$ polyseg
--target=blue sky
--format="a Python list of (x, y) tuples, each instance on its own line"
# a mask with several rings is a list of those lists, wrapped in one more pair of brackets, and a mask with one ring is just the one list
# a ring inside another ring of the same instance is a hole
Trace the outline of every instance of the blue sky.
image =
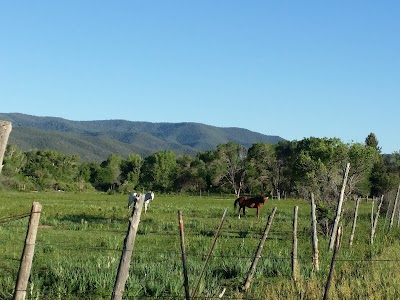
[(309, 137), (338, 137), (345, 143), (364, 142), (369, 133), (375, 133), (384, 154), (400, 150), (399, 120), (400, 104), (400, 1), (239, 1), (235, 0), (169, 1), (136, 0), (122, 1), (81, 0), (57, 1), (0, 1), (0, 112), (6, 113), (17, 112), (40, 116), (51, 116), (74, 120), (97, 120), (120, 119), (134, 121), (167, 122), (195, 122), (222, 127), (239, 127), (269, 135), (277, 135), (289, 140), (299, 140)]

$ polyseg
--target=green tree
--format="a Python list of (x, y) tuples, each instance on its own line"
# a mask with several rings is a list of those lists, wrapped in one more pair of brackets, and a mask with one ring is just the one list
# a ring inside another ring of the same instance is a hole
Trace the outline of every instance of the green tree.
[(27, 158), (25, 154), (20, 148), (15, 145), (11, 144), (7, 144), (6, 149), (3, 160), (4, 166), (0, 175), (0, 185), (6, 188), (12, 189), (25, 190), (33, 190), (34, 188), (32, 183), (23, 171), (26, 168)]
[(365, 145), (376, 149), (380, 154), (381, 151), (381, 147), (378, 146), (378, 141), (376, 135), (374, 133), (370, 133), (365, 140)]
[[(388, 172), (387, 164), (386, 166), (385, 162), (384, 157), (385, 156), (381, 155), (379, 157), (375, 162), (372, 169), (370, 177), (370, 183), (371, 187), (370, 192), (371, 196), (380, 196), (385, 193), (389, 191), (393, 186), (396, 179), (393, 175)], [(370, 133), (367, 137), (365, 141), (366, 146), (370, 147), (376, 150), (380, 155), (382, 149), (378, 146), (378, 141), (374, 133)]]
[(168, 192), (174, 190), (174, 183), (176, 175), (177, 162), (176, 161), (176, 155), (173, 151), (169, 150), (165, 150), (153, 154), (149, 156), (144, 159), (142, 175), (141, 180), (141, 184), (146, 188), (152, 190), (159, 190), (163, 192)]
[(121, 166), (121, 179), (123, 182), (123, 184), (129, 186), (128, 190), (133, 189), (133, 190), (138, 186), (142, 167), (143, 165), (143, 159), (140, 155), (136, 154), (132, 154), (128, 155), (127, 159), (122, 161)]
[(354, 144), (350, 145), (348, 152), (350, 167), (348, 182), (349, 193), (357, 194), (363, 196), (369, 195), (371, 185), (370, 178), (371, 173), (374, 165), (380, 158), (377, 148), (364, 145), (359, 143)]
[(295, 155), (295, 162), (293, 165), (293, 171), (296, 188), (299, 194), (304, 197), (309, 197), (310, 192), (314, 192), (316, 197), (328, 202), (336, 200), (339, 194), (341, 186), (341, 182), (343, 175), (343, 169), (348, 160), (348, 150), (346, 145), (336, 138), (317, 138), (311, 137), (298, 142), (296, 146), (297, 155)]
[(214, 185), (219, 185), (224, 188), (228, 191), (233, 191), (238, 197), (244, 187), (244, 181), (246, 173), (246, 168), (247, 150), (244, 146), (231, 142), (226, 144), (222, 144), (217, 146), (216, 156), (215, 160), (211, 163), (211, 167), (212, 179)]
[(400, 151), (396, 151), (391, 154), (387, 155), (384, 156), (384, 162), (387, 167), (387, 170), (388, 172), (396, 175), (400, 178)]
[(89, 187), (93, 187), (94, 186), (90, 185), (91, 173), (90, 167), (88, 163), (81, 163), (78, 169), (78, 177), (77, 179), (79, 191), (82, 191), (86, 189), (89, 189)]
[(22, 170), (25, 168), (27, 162), (27, 158), (25, 154), (20, 148), (15, 145), (11, 144), (8, 144), (4, 155), (4, 167), (2, 173), (4, 175), (10, 177), (18, 177), (23, 176)]
[(99, 163), (95, 162), (86, 162), (81, 165), (80, 170), (80, 175), (84, 177), (84, 180), (89, 182), (95, 186), (97, 183), (102, 182), (98, 179), (99, 177), (99, 173), (102, 168)]
[(274, 145), (270, 144), (262, 143), (256, 143), (249, 148), (247, 158), (246, 169), (247, 177), (246, 175), (247, 186), (252, 190), (258, 190), (259, 193), (264, 194), (268, 190), (274, 189), (279, 195), (280, 168), (276, 158), (276, 154)]
[(217, 153), (216, 151), (206, 151), (204, 152), (198, 152), (196, 156), (196, 157), (199, 161), (203, 162), (206, 168), (205, 181), (205, 187), (208, 191), (215, 192), (220, 190), (218, 186), (213, 186), (212, 175), (212, 162), (216, 159)]
[(23, 171), (25, 175), (29, 177), (38, 189), (65, 189), (66, 183), (74, 183), (78, 177), (80, 161), (79, 156), (75, 155), (66, 155), (53, 150), (46, 149), (42, 150), (32, 149), (26, 153), (27, 161), (26, 165)]
[(274, 190), (279, 189), (280, 193), (282, 191), (288, 194), (295, 192), (295, 181), (296, 183), (295, 174), (295, 166), (296, 160), (298, 153), (297, 149), (298, 141), (281, 141), (275, 146), (276, 156), (277, 169), (279, 172), (279, 180), (275, 185)]
[(395, 176), (391, 175), (387, 172), (387, 168), (385, 164), (384, 163), (383, 159), (379, 159), (379, 161), (373, 166), (370, 178), (371, 186), (371, 196), (379, 197), (383, 194), (387, 193), (390, 190), (395, 186)]
[(101, 169), (98, 175), (99, 182), (104, 188), (108, 186), (108, 190), (116, 190), (121, 183), (121, 166), (123, 159), (120, 155), (110, 154), (106, 161), (101, 162)]
[(176, 176), (175, 187), (182, 192), (200, 192), (207, 188), (207, 180), (206, 182), (207, 174), (206, 164), (198, 158), (185, 155), (177, 158), (177, 172)]
[(91, 182), (91, 166), (90, 168), (91, 163), (81, 163), (79, 167), (79, 179), (83, 180), (85, 182)]

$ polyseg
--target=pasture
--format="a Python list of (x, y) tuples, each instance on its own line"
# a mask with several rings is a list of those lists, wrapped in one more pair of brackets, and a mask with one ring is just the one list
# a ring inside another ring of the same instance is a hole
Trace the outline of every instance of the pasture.
[[(183, 216), (189, 285), (193, 289), (204, 266), (204, 262), (225, 209), (229, 209), (221, 233), (200, 283), (197, 299), (217, 299), (224, 289), (223, 299), (322, 299), (333, 253), (327, 251), (329, 238), (319, 233), (319, 247), (320, 271), (313, 270), (312, 255), (310, 204), (304, 200), (267, 200), (257, 220), (255, 209), (247, 209), (246, 216), (238, 219), (238, 212), (233, 210), (234, 196), (192, 196), (162, 195), (157, 193), (146, 214), (142, 213), (135, 245), (124, 299), (184, 299), (183, 275), (178, 218), (178, 210)], [(23, 216), (29, 214), (33, 201), (39, 202), (43, 207), (37, 236), (35, 254), (26, 299), (110, 299), (112, 292), (130, 214), (127, 208), (128, 195), (57, 193), (30, 193), (0, 192), (0, 299), (12, 299), (17, 274), (29, 218)], [(388, 232), (388, 221), (383, 214), (379, 219), (374, 245), (369, 245), (371, 203), (361, 202), (353, 246), (349, 247), (349, 237), (351, 230), (354, 205), (353, 201), (346, 201), (344, 207), (342, 246), (338, 255), (329, 299), (400, 299), (400, 277), (397, 272), (397, 265), (400, 258), (400, 229), (396, 227)], [(249, 291), (243, 292), (241, 287), (246, 277), (270, 213), (275, 206), (277, 210)], [(291, 270), (292, 224), (294, 206), (299, 206), (297, 231), (298, 243), (298, 259), (300, 276), (297, 282), (293, 282)]]

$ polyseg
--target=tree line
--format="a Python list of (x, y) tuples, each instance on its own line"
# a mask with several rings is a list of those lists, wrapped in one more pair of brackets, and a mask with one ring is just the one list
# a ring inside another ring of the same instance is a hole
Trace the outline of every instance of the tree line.
[(126, 193), (130, 191), (152, 190), (163, 193), (206, 193), (261, 194), (278, 197), (285, 195), (293, 197), (307, 197), (311, 191), (319, 198), (327, 201), (336, 200), (340, 192), (342, 178), (347, 162), (351, 165), (346, 193), (361, 196), (379, 196), (396, 187), (400, 180), (400, 151), (387, 155), (382, 154), (375, 134), (370, 133), (363, 143), (343, 143), (339, 138), (318, 138), (312, 137), (297, 141), (282, 141), (277, 144), (255, 143), (249, 149), (233, 142), (218, 145), (216, 150), (200, 152), (195, 156), (179, 155), (170, 150), (165, 150), (143, 157), (137, 154), (130, 154), (126, 158), (112, 153), (104, 162), (81, 162), (79, 155), (68, 155), (49, 149), (42, 150), (34, 149), (25, 152), (15, 145), (8, 144), (4, 156), (4, 165), (0, 180), (0, 189), (84, 191), (96, 190), (112, 193)]

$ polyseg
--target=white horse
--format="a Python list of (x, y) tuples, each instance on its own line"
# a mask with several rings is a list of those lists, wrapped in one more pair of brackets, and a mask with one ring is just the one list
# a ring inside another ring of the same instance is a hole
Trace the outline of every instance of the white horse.
[(128, 202), (127, 208), (129, 209), (131, 207), (132, 203), (136, 204), (137, 201), (139, 196), (135, 191), (134, 193), (130, 193), (129, 197)]
[[(147, 213), (147, 209), (149, 205), (150, 201), (154, 199), (154, 192), (150, 191), (151, 192), (146, 193), (144, 199), (144, 205), (145, 213)], [(133, 202), (135, 206), (137, 204), (135, 203), (139, 200), (140, 194), (135, 193), (131, 193), (129, 197), (128, 204), (128, 208), (130, 208)]]

